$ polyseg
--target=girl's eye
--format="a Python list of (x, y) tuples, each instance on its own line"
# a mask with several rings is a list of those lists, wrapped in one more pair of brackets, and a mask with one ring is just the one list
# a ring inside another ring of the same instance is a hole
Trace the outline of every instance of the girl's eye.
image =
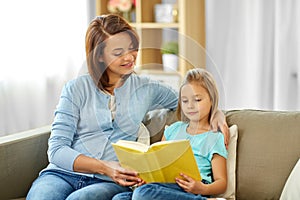
[(182, 103), (188, 103), (188, 100), (182, 100)]

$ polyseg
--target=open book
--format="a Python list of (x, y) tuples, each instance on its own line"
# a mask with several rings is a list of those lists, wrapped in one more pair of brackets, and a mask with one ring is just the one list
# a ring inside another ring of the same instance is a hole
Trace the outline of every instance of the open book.
[(199, 171), (190, 145), (189, 140), (182, 140), (162, 141), (154, 143), (150, 146), (138, 142), (122, 140), (117, 141), (119, 142), (112, 144), (118, 158), (121, 166), (125, 168), (134, 170), (139, 173), (139, 177), (148, 183), (153, 182), (157, 182), (174, 183), (176, 177), (181, 178), (180, 174), (181, 172), (191, 177), (196, 180), (201, 180), (200, 172)]

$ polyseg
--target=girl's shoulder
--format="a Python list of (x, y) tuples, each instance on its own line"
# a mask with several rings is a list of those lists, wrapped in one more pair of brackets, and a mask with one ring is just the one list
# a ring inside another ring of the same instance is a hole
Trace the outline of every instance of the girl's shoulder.
[(177, 133), (182, 132), (184, 130), (186, 130), (187, 123), (180, 121), (178, 121), (166, 127), (165, 131), (164, 133), (167, 138), (171, 137), (171, 135), (175, 137), (176, 134), (177, 136)]
[(209, 137), (219, 139), (223, 139), (224, 141), (224, 134), (223, 136), (222, 132), (219, 131), (215, 132), (211, 130), (207, 132), (208, 136)]
[(169, 126), (167, 127), (171, 129), (176, 129), (180, 127), (181, 129), (182, 126), (186, 126), (188, 124), (182, 121), (178, 121), (173, 123)]

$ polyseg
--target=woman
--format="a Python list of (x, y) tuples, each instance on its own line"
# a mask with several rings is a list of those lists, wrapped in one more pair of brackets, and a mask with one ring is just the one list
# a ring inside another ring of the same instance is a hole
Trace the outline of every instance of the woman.
[(120, 167), (111, 144), (121, 139), (126, 140), (137, 140), (142, 120), (148, 111), (160, 108), (175, 109), (177, 105), (178, 94), (170, 87), (144, 77), (140, 77), (133, 73), (139, 45), (139, 40), (137, 34), (129, 24), (118, 15), (111, 14), (97, 17), (90, 23), (86, 35), (86, 56), (89, 73), (78, 77), (68, 82), (63, 88), (59, 103), (55, 112), (55, 116), (49, 141), (48, 156), (50, 164), (40, 174), (33, 184), (27, 196), (27, 200), (34, 199), (111, 199), (116, 193), (131, 191), (130, 186), (143, 184), (143, 180), (137, 177), (137, 173)]

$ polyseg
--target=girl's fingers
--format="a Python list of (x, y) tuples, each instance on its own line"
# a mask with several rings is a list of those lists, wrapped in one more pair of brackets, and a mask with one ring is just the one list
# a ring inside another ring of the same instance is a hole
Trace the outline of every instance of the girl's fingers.
[(188, 176), (183, 173), (181, 173), (180, 176), (182, 176), (185, 180), (189, 182), (193, 181), (193, 179), (192, 178)]

